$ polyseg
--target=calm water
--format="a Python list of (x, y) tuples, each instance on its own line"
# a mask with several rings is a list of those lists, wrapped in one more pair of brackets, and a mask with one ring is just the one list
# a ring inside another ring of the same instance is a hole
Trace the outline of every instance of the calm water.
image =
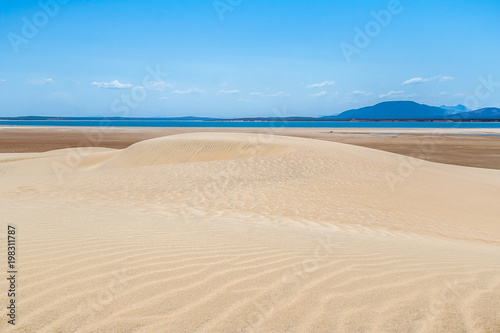
[(10, 121), (0, 121), (0, 125), (27, 126), (85, 126), (94, 127), (98, 126), (109, 127), (253, 127), (258, 128), (273, 127), (304, 128), (405, 128), (500, 128), (500, 122), (487, 122), (483, 123), (477, 122), (458, 123), (448, 122), (346, 122), (324, 121), (310, 122), (304, 121), (282, 122), (264, 122), (232, 121), (182, 121), (160, 120), (62, 120), (58, 121), (50, 120), (14, 120)]

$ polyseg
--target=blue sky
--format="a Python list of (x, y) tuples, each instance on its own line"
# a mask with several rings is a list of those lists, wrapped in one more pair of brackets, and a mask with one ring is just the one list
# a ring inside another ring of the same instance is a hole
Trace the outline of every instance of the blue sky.
[(500, 105), (500, 23), (500, 1), (469, 1), (461, 0), (420, 1), (299, 0), (190, 0), (180, 1), (156, 0), (134, 1), (47, 0), (37, 1), (18, 0), (0, 2), (0, 116), (37, 115), (72, 116), (183, 116), (187, 115), (225, 117), (256, 116), (327, 115), (388, 100), (411, 100), (436, 106), (464, 104), (472, 108)]

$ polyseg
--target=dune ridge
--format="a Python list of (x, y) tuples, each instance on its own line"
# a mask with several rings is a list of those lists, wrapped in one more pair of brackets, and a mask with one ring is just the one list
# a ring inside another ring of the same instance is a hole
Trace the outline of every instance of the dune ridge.
[(107, 168), (150, 166), (166, 164), (197, 162), (205, 162), (219, 160), (238, 159), (271, 155), (281, 153), (287, 149), (287, 145), (282, 145), (270, 143), (260, 143), (257, 137), (252, 140), (247, 139), (243, 139), (236, 134), (219, 136), (214, 138), (210, 133), (200, 133), (196, 135), (180, 135), (164, 137), (142, 141), (132, 145), (111, 158), (103, 167), (109, 167)]
[[(229, 133), (190, 133), (143, 141), (121, 150), (99, 148), (64, 150), (38, 154), (0, 154), (0, 206), (3, 214), (2, 231), (10, 223), (18, 227), (19, 267), (20, 275), (18, 323), (14, 329), (1, 320), (0, 331), (23, 332), (422, 332), (500, 332), (500, 171), (453, 166), (411, 159), (395, 154), (337, 143), (281, 136)], [(6, 294), (0, 293), (0, 301), (5, 304)], [(5, 252), (0, 252), (0, 260), (5, 261)], [(7, 291), (5, 280), (0, 287)]]

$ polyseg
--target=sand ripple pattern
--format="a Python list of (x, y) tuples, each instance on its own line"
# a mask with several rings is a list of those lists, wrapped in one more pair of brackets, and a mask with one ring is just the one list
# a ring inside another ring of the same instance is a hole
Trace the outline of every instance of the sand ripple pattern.
[[(141, 142), (123, 150), (78, 150), (79, 160), (68, 167), (69, 149), (39, 154), (0, 154), (0, 187), (1, 231), (10, 223), (18, 227), (19, 298), (17, 326), (9, 328), (5, 320), (0, 321), (1, 332), (500, 332), (500, 172), (438, 164), (426, 162), (394, 190), (387, 184), (386, 173), (400, 168), (400, 156), (364, 148), (305, 139), (241, 134), (185, 134)], [(55, 175), (54, 166), (68, 166), (62, 181)], [(7, 304), (6, 294), (0, 292), (0, 303)], [(0, 291), (7, 290), (7, 281), (1, 280)], [(0, 262), (5, 262), (5, 251), (0, 251)]]

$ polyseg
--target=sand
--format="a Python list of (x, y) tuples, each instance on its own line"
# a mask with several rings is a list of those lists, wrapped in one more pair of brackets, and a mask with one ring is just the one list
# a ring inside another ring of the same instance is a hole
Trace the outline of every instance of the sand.
[[(98, 147), (53, 150), (39, 153), (0, 153), (0, 238), (4, 243), (8, 224), (16, 226), (18, 283), (16, 327), (8, 327), (5, 314), (0, 322), (0, 331), (27, 332), (500, 332), (500, 170), (442, 164), (374, 149), (316, 139), (263, 134), (206, 132), (178, 134), (141, 141), (123, 149)], [(8, 282), (4, 278), (0, 284), (0, 303), (7, 304)], [(6, 250), (0, 251), (0, 262), (6, 263)]]
[(133, 144), (144, 140), (171, 135), (204, 131), (217, 132), (248, 133), (271, 135), (282, 135), (309, 138), (350, 144), (382, 150), (435, 162), (474, 167), (500, 169), (500, 128), (495, 128), (460, 128), (458, 123), (456, 128), (437, 129), (411, 128), (284, 128), (197, 128), (193, 127), (163, 128), (150, 127), (146, 128), (126, 127), (42, 127), (0, 126), (0, 153), (35, 152), (44, 152), (57, 149), (81, 147), (101, 147), (123, 149)]

